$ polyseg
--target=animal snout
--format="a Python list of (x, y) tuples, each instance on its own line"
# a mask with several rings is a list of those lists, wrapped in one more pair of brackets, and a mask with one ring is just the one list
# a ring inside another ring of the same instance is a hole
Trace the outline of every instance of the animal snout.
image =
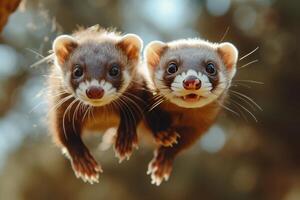
[(201, 85), (201, 81), (195, 76), (189, 76), (183, 81), (183, 85), (186, 90), (196, 90), (200, 89)]
[(86, 91), (86, 94), (88, 98), (93, 99), (99, 99), (103, 97), (104, 93), (104, 91), (102, 87), (93, 86), (89, 87)]

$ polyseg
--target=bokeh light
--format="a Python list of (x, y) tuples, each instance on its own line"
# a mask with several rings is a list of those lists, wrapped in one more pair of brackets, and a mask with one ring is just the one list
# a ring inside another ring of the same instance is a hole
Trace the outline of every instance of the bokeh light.
[[(299, 14), (300, 1), (268, 0), (201, 0), (147, 0), (143, 1), (133, 0), (62, 1), (58, 0), (21, 0), (22, 4), (10, 17), (1, 34), (0, 45), (0, 199), (31, 199), (131, 199), (172, 199), (176, 200), (187, 199), (251, 199), (294, 200), (300, 199), (300, 136), (299, 132), (300, 112), (299, 77), (300, 73), (299, 46), (300, 41)], [(230, 90), (236, 90), (255, 100), (263, 109), (262, 112), (242, 100), (237, 98), (230, 92), (224, 105), (238, 113), (239, 117), (228, 110), (223, 111), (214, 125), (193, 147), (180, 155), (174, 162), (174, 168), (170, 180), (159, 187), (150, 184), (150, 177), (146, 175), (147, 167), (153, 155), (154, 146), (151, 139), (141, 136), (139, 150), (134, 153), (129, 161), (118, 164), (112, 148), (102, 151), (98, 149), (100, 139), (97, 134), (90, 138), (84, 138), (87, 144), (104, 169), (99, 185), (88, 185), (75, 178), (70, 165), (53, 143), (47, 127), (46, 76), (52, 65), (45, 63), (34, 67), (30, 66), (49, 54), (54, 37), (63, 33), (70, 34), (80, 25), (87, 27), (98, 23), (104, 27), (114, 27), (125, 33), (136, 33), (142, 37), (145, 45), (153, 40), (170, 41), (175, 39), (200, 37), (214, 42), (225, 41), (232, 42), (239, 50), (239, 55), (244, 55), (259, 46), (259, 50), (239, 61), (238, 66), (242, 66), (254, 60), (259, 60), (243, 69), (238, 69)], [(254, 122), (249, 113), (254, 114), (259, 122)], [(256, 84), (257, 80), (265, 84)], [(246, 110), (237, 104), (244, 106)]]

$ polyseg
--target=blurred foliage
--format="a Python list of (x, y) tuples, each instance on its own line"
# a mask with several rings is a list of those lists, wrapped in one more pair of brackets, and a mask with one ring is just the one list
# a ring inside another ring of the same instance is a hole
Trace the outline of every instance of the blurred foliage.
[[(204, 0), (200, 1), (166, 0), (147, 0), (143, 1), (131, 0), (101, 0), (97, 1), (61, 0), (23, 0), (19, 8), (10, 18), (0, 38), (0, 199), (161, 199), (189, 199), (288, 200), (300, 200), (300, 136), (298, 126), (300, 122), (300, 97), (298, 93), (300, 84), (300, 38), (299, 13), (300, 1), (268, 0)], [(119, 165), (111, 150), (104, 152), (99, 151), (94, 141), (87, 138), (87, 142), (105, 170), (98, 185), (90, 185), (76, 179), (69, 163), (52, 143), (51, 137), (47, 133), (45, 124), (46, 108), (44, 98), (35, 96), (44, 88), (45, 76), (49, 68), (47, 64), (32, 68), (28, 67), (47, 54), (55, 37), (62, 33), (70, 33), (79, 25), (88, 26), (99, 24), (105, 27), (117, 27), (120, 31), (137, 33), (147, 42), (157, 39), (167, 41), (184, 37), (199, 37), (218, 42), (227, 31), (224, 40), (234, 43), (238, 47), (241, 57), (259, 46), (259, 50), (239, 62), (239, 67), (256, 59), (260, 61), (239, 70), (232, 89), (241, 92), (252, 98), (261, 105), (263, 111), (256, 111), (244, 102), (231, 96), (227, 105), (238, 112), (244, 113), (238, 117), (227, 111), (221, 114), (219, 122), (208, 134), (207, 138), (202, 140), (176, 160), (172, 176), (169, 181), (157, 187), (150, 184), (150, 178), (146, 174), (147, 164), (152, 158), (152, 149), (143, 144), (129, 161)], [(250, 109), (258, 120), (257, 124), (247, 112), (233, 103), (232, 99)], [(241, 80), (250, 80), (264, 82), (263, 86)], [(26, 48), (33, 49), (36, 53)]]

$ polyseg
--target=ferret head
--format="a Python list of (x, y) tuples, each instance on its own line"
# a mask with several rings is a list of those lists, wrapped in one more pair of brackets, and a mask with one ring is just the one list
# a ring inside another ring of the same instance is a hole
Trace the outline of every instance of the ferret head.
[(55, 59), (55, 65), (58, 66), (62, 79), (62, 83), (65, 90), (73, 95), (84, 103), (94, 106), (103, 106), (115, 100), (127, 89), (136, 70), (139, 61), (140, 53), (142, 46), (142, 40), (136, 35), (132, 34), (128, 34), (124, 36), (115, 35), (112, 33), (94, 33), (82, 33), (76, 36), (63, 35), (56, 38), (53, 44), (53, 48)]
[(198, 39), (190, 39), (188, 40), (180, 40), (168, 43), (164, 43), (159, 41), (153, 41), (145, 48), (145, 57), (153, 82), (159, 93), (171, 102), (181, 107), (188, 108), (197, 108), (202, 107), (218, 99), (230, 85), (232, 79), (236, 72), (236, 64), (238, 56), (238, 52), (235, 46), (227, 42), (218, 44), (208, 42)]

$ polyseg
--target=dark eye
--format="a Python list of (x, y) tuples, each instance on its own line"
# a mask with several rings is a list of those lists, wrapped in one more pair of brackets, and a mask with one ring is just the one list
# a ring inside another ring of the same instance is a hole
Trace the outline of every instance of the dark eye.
[(169, 74), (173, 74), (177, 72), (178, 68), (177, 64), (174, 62), (170, 62), (172, 63), (169, 63), (167, 70), (167, 71)]
[(74, 69), (73, 72), (73, 77), (76, 78), (80, 78), (83, 74), (83, 69), (81, 65), (77, 64), (76, 64)]
[(109, 73), (109, 75), (113, 77), (118, 76), (120, 73), (120, 67), (118, 65), (114, 65), (110, 68)]
[(211, 75), (215, 75), (217, 71), (214, 64), (213, 63), (209, 63), (207, 64), (205, 69), (207, 73)]

